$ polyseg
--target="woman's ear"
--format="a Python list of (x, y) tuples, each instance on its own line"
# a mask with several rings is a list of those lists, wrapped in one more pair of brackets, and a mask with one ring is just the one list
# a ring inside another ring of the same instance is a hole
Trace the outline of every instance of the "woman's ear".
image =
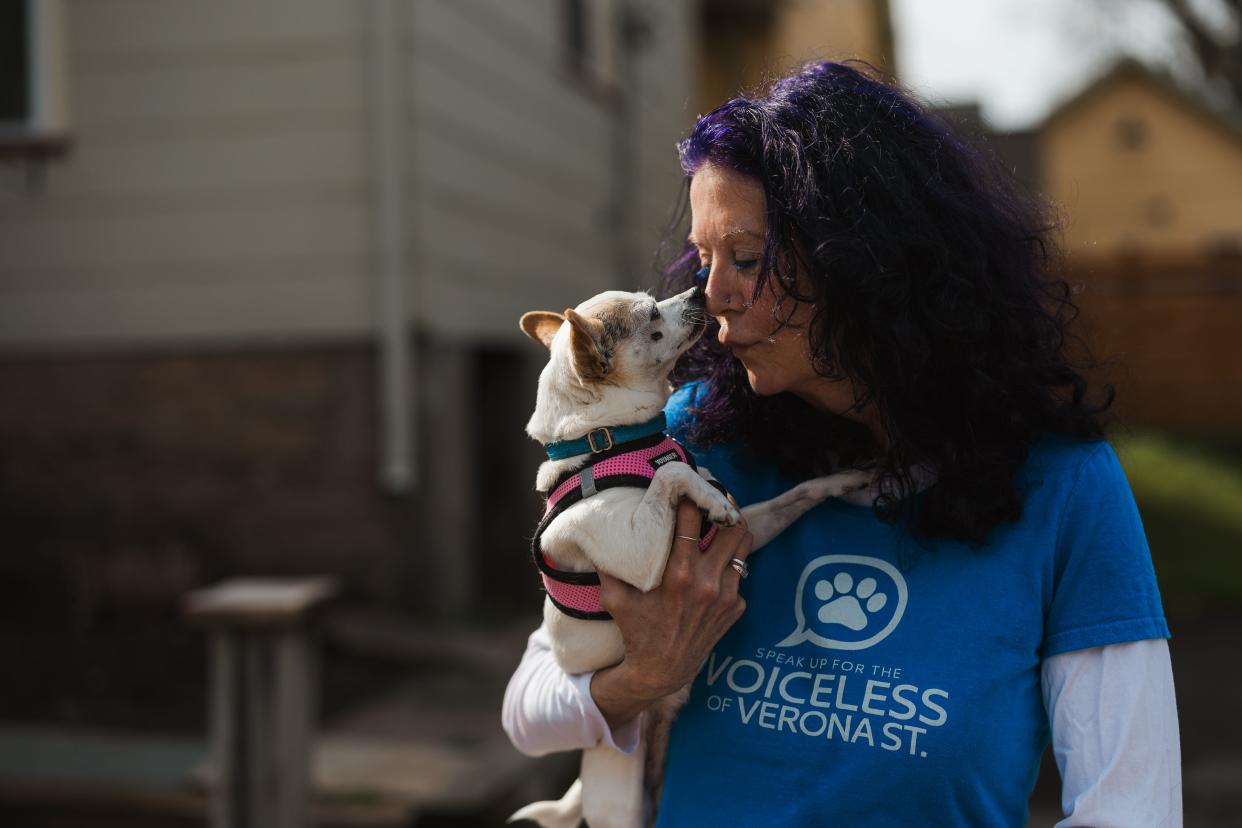
[(583, 382), (602, 379), (607, 371), (607, 361), (603, 353), (601, 342), (604, 331), (604, 324), (598, 319), (583, 316), (572, 309), (566, 309), (564, 318), (571, 324), (570, 337), (572, 358), (576, 373)]
[(554, 337), (566, 319), (559, 314), (548, 311), (534, 311), (523, 314), (521, 318), (519, 324), (522, 331), (528, 336), (550, 349)]

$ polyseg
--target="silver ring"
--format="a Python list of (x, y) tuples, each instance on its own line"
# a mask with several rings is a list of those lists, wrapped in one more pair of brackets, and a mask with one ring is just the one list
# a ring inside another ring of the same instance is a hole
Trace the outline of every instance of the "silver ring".
[(748, 564), (743, 560), (735, 557), (730, 560), (730, 565), (739, 575), (741, 579), (746, 579), (749, 573)]

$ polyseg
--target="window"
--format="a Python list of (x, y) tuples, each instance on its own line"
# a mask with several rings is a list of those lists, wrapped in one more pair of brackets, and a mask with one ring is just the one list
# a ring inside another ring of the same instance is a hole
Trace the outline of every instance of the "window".
[(16, 0), (0, 0), (0, 122), (25, 121), (30, 113), (27, 33), (28, 27), (28, 10), (25, 2)]
[(68, 112), (66, 90), (66, 53), (64, 39), (64, 8), (61, 0), (0, 0), (0, 152), (7, 154), (45, 154), (63, 149), (68, 139)]
[(1154, 195), (1147, 199), (1144, 206), (1144, 212), (1147, 225), (1156, 229), (1168, 227), (1173, 224), (1176, 218), (1176, 212), (1172, 200), (1166, 195)]
[(1148, 138), (1148, 127), (1146, 122), (1143, 118), (1136, 116), (1125, 116), (1118, 119), (1115, 125), (1116, 137), (1121, 147), (1127, 150), (1139, 150), (1146, 145)]

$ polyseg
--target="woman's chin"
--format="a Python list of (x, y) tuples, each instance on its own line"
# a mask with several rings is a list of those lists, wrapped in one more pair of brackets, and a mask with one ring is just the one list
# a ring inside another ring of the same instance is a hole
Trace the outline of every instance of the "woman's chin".
[(761, 396), (771, 396), (780, 393), (786, 389), (775, 382), (773, 378), (761, 372), (757, 373), (749, 368), (747, 368), (747, 375), (750, 386), (755, 393)]

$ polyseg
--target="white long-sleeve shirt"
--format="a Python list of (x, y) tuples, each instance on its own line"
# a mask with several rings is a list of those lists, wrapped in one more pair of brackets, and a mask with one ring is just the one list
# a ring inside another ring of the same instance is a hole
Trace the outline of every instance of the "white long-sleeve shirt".
[[(1180, 745), (1172, 672), (1166, 640), (1150, 639), (1060, 653), (1042, 661), (1041, 678), (1043, 700), (1051, 727), (1053, 752), (1062, 778), (1062, 809), (1065, 816), (1055, 828), (1180, 828), (1182, 824)], [(529, 756), (605, 745), (629, 754), (636, 748), (641, 722), (637, 718), (613, 732), (589, 693), (593, 673), (567, 675), (555, 661), (545, 627), (533, 631), (525, 653), (505, 692), (501, 723), (517, 749)]]

